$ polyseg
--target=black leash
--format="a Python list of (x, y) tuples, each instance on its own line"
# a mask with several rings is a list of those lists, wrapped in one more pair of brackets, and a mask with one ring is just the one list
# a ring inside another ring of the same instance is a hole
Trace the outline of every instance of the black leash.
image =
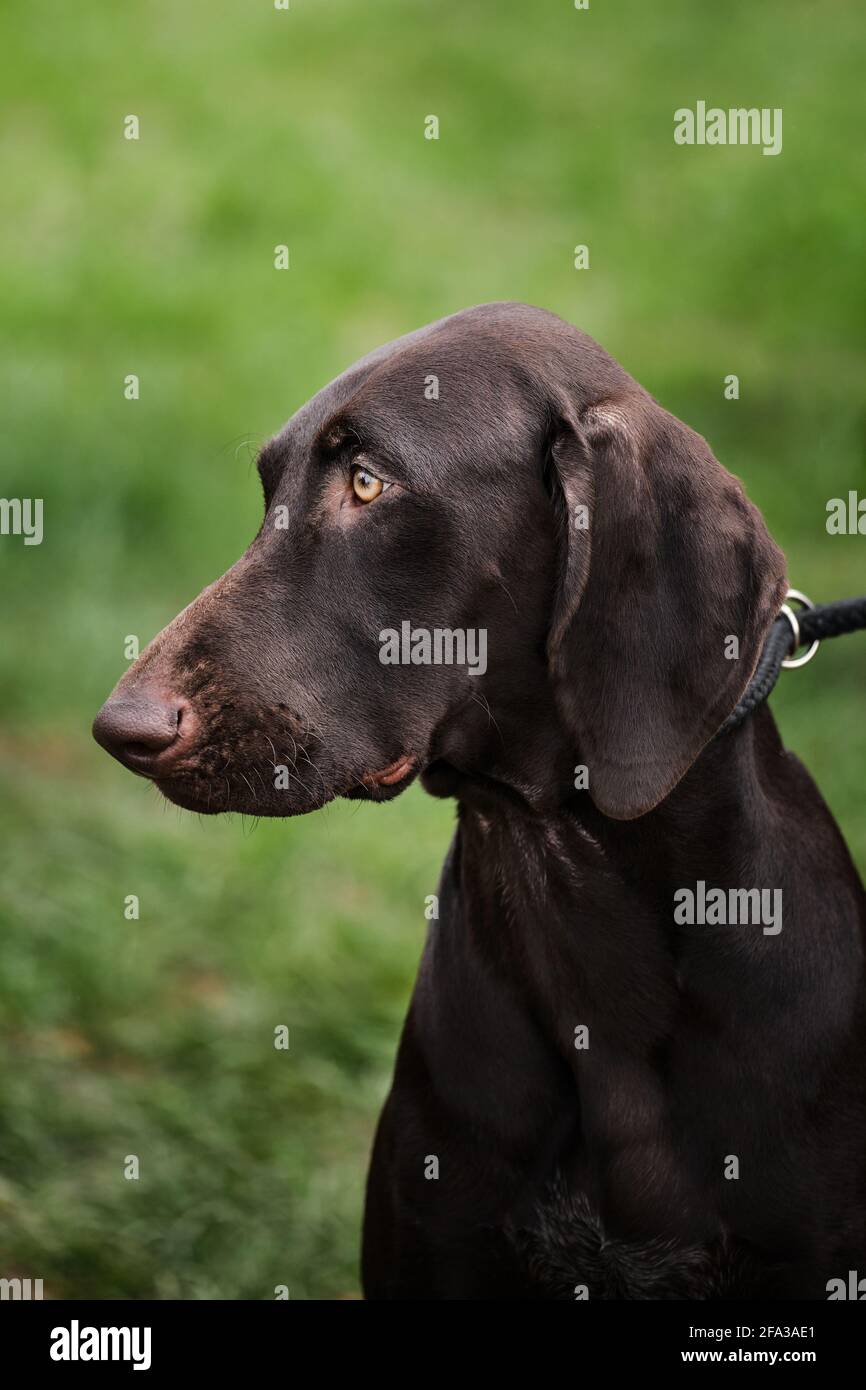
[[(866, 628), (866, 596), (816, 606), (796, 591), (790, 591), (787, 596), (807, 605), (804, 609), (795, 613), (786, 603), (771, 629), (749, 686), (738, 705), (719, 730), (719, 736), (737, 727), (771, 694), (783, 666), (804, 666), (814, 655), (820, 641)], [(809, 645), (809, 650), (804, 657), (794, 658), (794, 654), (801, 645)]]

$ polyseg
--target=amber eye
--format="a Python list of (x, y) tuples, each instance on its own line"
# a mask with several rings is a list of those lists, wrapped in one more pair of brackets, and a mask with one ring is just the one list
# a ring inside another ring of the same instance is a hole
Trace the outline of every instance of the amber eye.
[(356, 498), (363, 503), (369, 503), (378, 498), (388, 485), (366, 468), (358, 466), (353, 469), (352, 476), (352, 487)]

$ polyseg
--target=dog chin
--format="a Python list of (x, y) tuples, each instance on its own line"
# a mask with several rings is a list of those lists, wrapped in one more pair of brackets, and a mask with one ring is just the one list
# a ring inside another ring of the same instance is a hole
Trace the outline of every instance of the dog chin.
[(200, 815), (236, 814), (262, 818), (289, 818), (318, 810), (334, 798), (334, 792), (303, 804), (287, 804), (286, 798), (276, 798), (266, 803), (260, 799), (254, 799), (236, 788), (227, 789), (224, 784), (215, 783), (211, 786), (191, 788), (179, 780), (164, 779), (154, 783), (166, 800), (184, 810)]
[(341, 780), (335, 789), (323, 788), (320, 795), (298, 802), (287, 792), (272, 792), (262, 787), (260, 795), (252, 795), (249, 787), (244, 788), (218, 779), (211, 781), (205, 777), (184, 775), (154, 779), (154, 783), (165, 798), (182, 809), (201, 815), (213, 815), (233, 812), (257, 817), (286, 818), (309, 813), (319, 809), (338, 796), (352, 800), (364, 800), (383, 803), (395, 799), (419, 774), (421, 767), (418, 757), (406, 754), (374, 773), (354, 774)]
[(212, 797), (202, 800), (194, 796), (181, 785), (177, 785), (167, 780), (153, 782), (165, 799), (182, 809), (199, 814), (218, 814), (227, 808), (219, 802), (218, 797)]

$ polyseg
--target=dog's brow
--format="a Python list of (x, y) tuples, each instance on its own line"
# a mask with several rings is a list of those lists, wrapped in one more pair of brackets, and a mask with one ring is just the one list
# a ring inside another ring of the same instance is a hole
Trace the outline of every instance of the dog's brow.
[(330, 463), (334, 457), (346, 451), (363, 449), (364, 441), (360, 432), (350, 423), (340, 420), (320, 430), (315, 439), (313, 452), (321, 463)]

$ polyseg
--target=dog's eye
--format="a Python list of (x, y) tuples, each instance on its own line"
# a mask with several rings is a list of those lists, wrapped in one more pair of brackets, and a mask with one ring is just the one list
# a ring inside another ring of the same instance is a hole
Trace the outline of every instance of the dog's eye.
[(385, 490), (391, 486), (365, 468), (358, 466), (353, 469), (352, 476), (352, 486), (355, 497), (361, 502), (366, 503), (372, 502)]

